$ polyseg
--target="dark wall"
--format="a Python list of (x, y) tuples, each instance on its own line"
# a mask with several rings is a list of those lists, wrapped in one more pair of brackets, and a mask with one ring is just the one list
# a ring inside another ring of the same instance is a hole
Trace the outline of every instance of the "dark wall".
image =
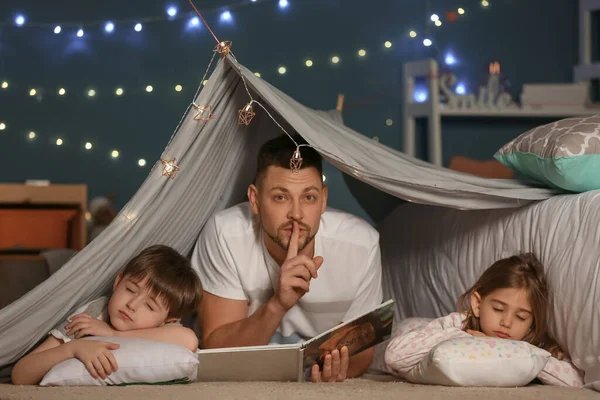
[[(459, 62), (453, 69), (471, 92), (483, 81), (487, 64), (492, 60), (501, 61), (502, 71), (511, 81), (510, 91), (516, 98), (524, 82), (570, 82), (578, 51), (576, 0), (490, 0), (491, 7), (483, 8), (478, 0), (381, 0), (368, 2), (353, 0), (290, 0), (289, 9), (280, 12), (276, 1), (265, 0), (232, 10), (234, 22), (229, 25), (219, 23), (218, 13), (210, 9), (236, 2), (222, 0), (200, 1), (196, 3), (220, 39), (232, 40), (236, 58), (273, 84), (309, 107), (324, 109), (334, 108), (338, 92), (346, 95), (345, 121), (348, 126), (389, 146), (401, 149), (401, 67), (405, 61), (436, 57), (442, 63), (445, 53), (451, 50)], [(101, 26), (88, 27), (83, 38), (75, 37), (76, 28), (64, 26), (61, 35), (53, 35), (52, 27), (32, 28), (0, 27), (0, 80), (9, 80), (9, 90), (0, 90), (0, 119), (8, 128), (0, 132), (0, 182), (18, 182), (33, 178), (65, 183), (88, 183), (90, 197), (116, 191), (118, 204), (123, 206), (148, 174), (150, 167), (138, 168), (137, 159), (145, 158), (151, 166), (162, 152), (193, 95), (210, 58), (214, 42), (205, 28), (186, 33), (184, 19), (167, 22), (146, 23), (141, 33), (134, 32), (131, 25), (117, 25), (114, 33), (106, 36)], [(3, 0), (0, 4), (0, 21), (12, 21), (17, 10), (25, 13), (30, 22), (100, 21), (164, 15), (166, 3), (137, 0), (105, 0), (101, 2), (22, 0)], [(488, 160), (501, 145), (522, 132), (547, 120), (506, 120), (459, 119), (443, 121), (445, 164), (455, 154)], [(326, 166), (332, 205), (362, 216), (366, 215), (349, 191), (340, 172)], [(468, 12), (453, 23), (446, 21), (446, 11), (464, 7)], [(434, 11), (445, 21), (441, 28), (433, 27), (427, 17)], [(422, 44), (424, 30), (429, 30), (436, 46), (427, 49)], [(30, 87), (43, 88), (42, 96), (28, 97)], [(115, 87), (122, 86), (126, 92), (120, 99), (113, 95)], [(92, 152), (83, 151), (83, 143), (88, 140), (95, 144)], [(84, 94), (91, 86), (99, 93), (92, 100)], [(190, 11), (188, 2), (179, 0), (180, 13)], [(109, 151), (119, 149), (121, 156), (117, 161), (110, 158)], [(334, 54), (342, 59), (337, 66), (328, 61)], [(412, 28), (421, 34), (416, 40), (407, 35)], [(355, 54), (361, 47), (369, 52), (363, 59)], [(59, 135), (66, 141), (60, 148), (53, 144)], [(307, 57), (316, 63), (311, 69), (303, 66)], [(65, 97), (55, 95), (60, 86), (68, 90)], [(287, 75), (276, 74), (280, 65), (287, 66)], [(382, 47), (386, 39), (394, 42), (391, 50)], [(32, 130), (38, 134), (32, 142), (25, 135)], [(150, 95), (143, 90), (148, 83), (155, 87)], [(180, 94), (172, 89), (178, 83), (185, 88)], [(385, 124), (387, 118), (394, 120), (390, 127)], [(423, 151), (426, 143), (418, 140)]]

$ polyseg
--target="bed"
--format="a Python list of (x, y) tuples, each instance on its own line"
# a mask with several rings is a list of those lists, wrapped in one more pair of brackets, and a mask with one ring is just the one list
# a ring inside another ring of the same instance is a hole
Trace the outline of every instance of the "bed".
[(531, 251), (536, 253), (544, 265), (553, 297), (551, 301), (550, 331), (571, 356), (575, 365), (586, 372), (586, 385), (600, 380), (600, 306), (600, 190), (581, 194), (561, 195), (516, 209), (464, 211), (409, 203), (398, 206), (379, 227), (381, 237), (384, 295), (397, 299), (396, 321), (411, 317), (435, 318), (454, 311), (456, 299), (476, 281), (482, 272), (496, 260), (523, 251)]

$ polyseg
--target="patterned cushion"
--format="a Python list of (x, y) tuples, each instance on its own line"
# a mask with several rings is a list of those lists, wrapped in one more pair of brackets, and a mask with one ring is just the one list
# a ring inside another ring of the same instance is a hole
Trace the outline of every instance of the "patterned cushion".
[(506, 166), (521, 173), (530, 178), (554, 188), (558, 188), (574, 192), (583, 192), (600, 188), (600, 115), (565, 119), (535, 128), (521, 135), (505, 145), (495, 154), (495, 158)]
[(456, 338), (445, 341), (433, 348), (417, 367), (418, 374), (413, 381), (419, 383), (453, 386), (513, 387), (526, 385), (538, 376), (551, 355), (544, 350), (524, 342), (493, 338), (474, 338)]

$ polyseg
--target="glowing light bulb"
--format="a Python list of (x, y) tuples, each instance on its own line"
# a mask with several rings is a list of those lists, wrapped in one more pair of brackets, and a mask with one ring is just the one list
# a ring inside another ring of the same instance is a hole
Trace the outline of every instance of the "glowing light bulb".
[(305, 63), (306, 66), (308, 67), (312, 67), (313, 65), (313, 61), (311, 60), (307, 60)]
[(392, 43), (390, 41), (386, 41), (384, 44), (384, 45), (386, 48), (390, 48), (392, 47)]
[(361, 48), (358, 52), (358, 54), (361, 58), (362, 57), (366, 56), (366, 50), (362, 49)]
[(116, 95), (119, 96), (123, 95), (124, 94), (124, 90), (121, 88), (117, 88), (115, 92)]
[(284, 74), (288, 71), (287, 70), (286, 68), (282, 66), (283, 67), (279, 67), (278, 70), (279, 74), (283, 75)]
[(86, 142), (84, 146), (85, 149), (87, 150), (91, 150), (93, 146), (92, 143), (88, 142)]
[(56, 141), (56, 145), (59, 146), (61, 146), (63, 144), (63, 140), (60, 138), (59, 137)]
[(181, 92), (183, 88), (182, 87), (181, 85), (176, 85), (175, 87), (175, 91), (180, 92)]
[(119, 151), (117, 150), (113, 150), (111, 153), (111, 157), (114, 158), (118, 158), (119, 156)]
[(32, 131), (30, 133), (29, 131), (28, 137), (31, 141), (32, 140), (36, 137), (36, 133)]
[(409, 36), (412, 38), (415, 38), (417, 36), (417, 32), (413, 30), (409, 32)]
[(140, 159), (138, 160), (138, 164), (141, 168), (142, 167), (146, 165), (146, 160), (144, 159)]

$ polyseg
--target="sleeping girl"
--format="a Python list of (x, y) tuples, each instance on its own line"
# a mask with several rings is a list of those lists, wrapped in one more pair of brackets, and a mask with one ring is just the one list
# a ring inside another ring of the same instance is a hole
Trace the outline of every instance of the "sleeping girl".
[[(410, 382), (412, 376), (418, 372), (414, 369), (433, 347), (447, 340), (468, 336), (490, 337), (526, 342), (548, 351), (552, 356), (538, 377), (543, 383), (565, 386), (583, 386), (583, 377), (581, 372), (575, 368), (559, 345), (548, 333), (547, 320), (549, 300), (548, 288), (542, 265), (533, 253), (526, 253), (499, 260), (487, 269), (473, 286), (457, 300), (457, 311), (408, 331), (398, 332), (400, 335), (391, 340), (385, 352), (385, 362), (391, 373)], [(559, 371), (564, 375), (568, 375), (570, 379), (558, 379), (554, 371)]]

